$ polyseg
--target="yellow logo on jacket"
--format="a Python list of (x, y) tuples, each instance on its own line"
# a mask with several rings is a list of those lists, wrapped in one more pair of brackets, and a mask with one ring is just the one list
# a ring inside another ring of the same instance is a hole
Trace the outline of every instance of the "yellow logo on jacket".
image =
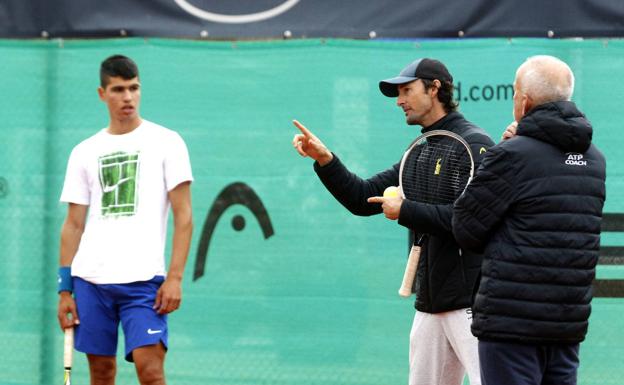
[(436, 162), (435, 171), (434, 170), (434, 175), (440, 175), (441, 169), (441, 164), (442, 158), (438, 158)]

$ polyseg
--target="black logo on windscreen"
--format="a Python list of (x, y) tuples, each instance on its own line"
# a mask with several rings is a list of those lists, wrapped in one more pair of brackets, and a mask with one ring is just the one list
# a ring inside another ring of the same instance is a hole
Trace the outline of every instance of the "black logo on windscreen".
[[(208, 213), (201, 232), (201, 237), (198, 248), (194, 271), (193, 280), (196, 280), (203, 276), (205, 270), (210, 242), (214, 231), (220, 218), (228, 208), (234, 205), (239, 204), (248, 208), (258, 221), (265, 239), (271, 237), (274, 233), (273, 227), (268, 213), (262, 202), (256, 193), (247, 184), (240, 182), (236, 182), (225, 187), (218, 195)], [(241, 231), (245, 228), (246, 224), (245, 218), (240, 215), (236, 215), (231, 219), (231, 224), (234, 230)]]

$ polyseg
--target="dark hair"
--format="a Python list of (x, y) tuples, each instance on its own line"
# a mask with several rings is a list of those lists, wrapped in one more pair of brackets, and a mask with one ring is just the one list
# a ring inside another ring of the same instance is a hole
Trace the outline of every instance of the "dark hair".
[[(448, 113), (452, 112), (457, 110), (458, 104), (453, 98), (454, 92), (454, 87), (452, 83), (448, 81), (441, 81), (441, 86), (438, 90), (437, 99), (442, 103), (444, 110)], [(432, 79), (421, 79), (424, 85), (426, 91), (430, 89), (430, 88), (434, 86)]]
[(122, 55), (113, 55), (104, 60), (101, 64), (100, 69), (100, 85), (104, 88), (108, 85), (110, 77), (120, 77), (125, 80), (129, 80), (139, 76), (138, 68), (135, 62), (131, 59)]

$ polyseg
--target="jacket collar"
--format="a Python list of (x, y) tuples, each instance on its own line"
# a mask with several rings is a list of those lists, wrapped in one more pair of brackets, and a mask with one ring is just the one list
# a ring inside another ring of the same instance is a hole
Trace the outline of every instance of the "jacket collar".
[(452, 111), (441, 118), (437, 121), (431, 125), (422, 129), (421, 133), (425, 133), (434, 130), (440, 130), (455, 131), (457, 128), (456, 121), (463, 119), (463, 115), (456, 111)]
[(565, 152), (571, 152), (584, 153), (591, 145), (593, 130), (591, 125), (582, 112), (578, 110), (574, 103), (569, 101), (562, 101), (547, 103), (537, 106), (530, 111), (519, 121), (517, 134), (521, 136), (528, 136), (544, 142), (549, 143), (559, 148)]

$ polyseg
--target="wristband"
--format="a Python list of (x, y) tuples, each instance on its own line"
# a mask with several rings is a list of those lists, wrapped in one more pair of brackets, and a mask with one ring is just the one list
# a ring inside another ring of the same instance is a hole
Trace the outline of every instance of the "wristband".
[(65, 291), (73, 292), (73, 283), (71, 275), (71, 266), (60, 266), (58, 272), (58, 293)]

